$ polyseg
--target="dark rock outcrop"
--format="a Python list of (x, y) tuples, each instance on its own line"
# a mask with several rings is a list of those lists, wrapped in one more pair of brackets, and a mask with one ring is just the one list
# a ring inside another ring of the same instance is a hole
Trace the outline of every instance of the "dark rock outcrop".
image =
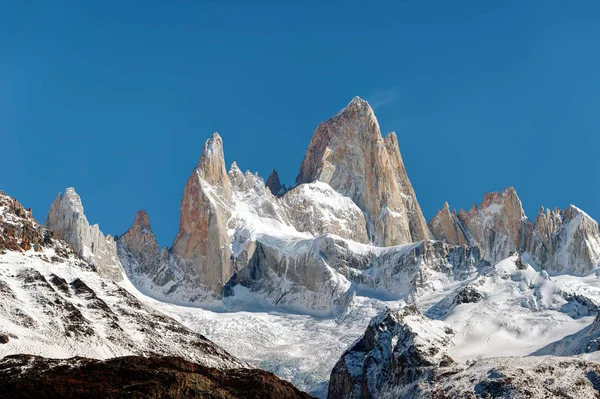
[[(385, 399), (408, 398), (412, 399), (495, 398), (522, 398), (535, 399), (558, 398), (600, 398), (600, 364), (583, 358), (552, 356), (509, 357), (479, 360), (470, 364), (455, 363), (447, 354), (452, 346), (453, 331), (441, 322), (431, 320), (421, 315), (414, 306), (409, 306), (400, 312), (387, 310), (372, 319), (363, 337), (345, 352), (332, 371), (327, 399)], [(596, 346), (590, 350), (598, 350), (597, 341), (593, 341)]]
[(190, 398), (223, 399), (243, 398), (268, 399), (308, 399), (310, 396), (297, 390), (291, 383), (281, 380), (272, 374), (258, 369), (232, 369), (222, 370), (210, 368), (175, 357), (147, 357), (131, 356), (111, 359), (102, 361), (84, 358), (74, 358), (63, 360), (48, 359), (29, 355), (12, 355), (0, 360), (0, 397), (39, 398), (134, 398)]
[(282, 185), (279, 179), (278, 173), (274, 168), (272, 172), (269, 176), (266, 181), (265, 186), (270, 189), (271, 193), (276, 196), (280, 196), (281, 195), (285, 192), (285, 188)]

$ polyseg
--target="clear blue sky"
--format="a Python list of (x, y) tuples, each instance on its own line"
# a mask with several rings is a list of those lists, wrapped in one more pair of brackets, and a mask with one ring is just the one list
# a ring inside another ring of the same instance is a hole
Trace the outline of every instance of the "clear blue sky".
[(17, 198), (42, 222), (56, 194), (73, 185), (83, 198), (88, 218), (106, 233), (124, 233), (138, 208), (146, 208), (161, 245), (170, 245), (176, 233), (183, 187), (200, 155), (205, 140), (216, 130), (224, 139), (227, 165), (233, 161), (265, 177), (276, 167), (284, 183), (293, 183), (305, 150), (316, 126), (347, 104), (355, 94), (367, 99), (374, 107), (384, 133), (396, 130), (405, 163), (427, 220), (448, 200), (453, 208), (468, 208), (486, 192), (515, 186), (531, 219), (541, 205), (565, 207), (571, 202), (600, 219), (600, 1), (548, 1), (398, 2), (375, 6), (363, 1), (344, 5), (252, 5), (191, 2), (151, 2), (146, 6), (125, 2), (0, 1), (0, 189)]

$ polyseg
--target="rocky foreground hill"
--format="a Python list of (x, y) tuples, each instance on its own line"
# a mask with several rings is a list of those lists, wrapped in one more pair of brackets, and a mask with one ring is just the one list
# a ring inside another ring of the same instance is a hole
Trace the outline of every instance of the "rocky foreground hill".
[(0, 360), (0, 397), (77, 399), (83, 397), (92, 399), (119, 398), (133, 398), (142, 399), (151, 398), (174, 399), (184, 398), (225, 399), (247, 398), (252, 399), (310, 399), (310, 396), (294, 388), (292, 384), (280, 380), (272, 374), (261, 370), (245, 368), (223, 370), (207, 367), (176, 357), (149, 357), (131, 356), (100, 360), (81, 358), (74, 358), (57, 360), (28, 355), (11, 355)]
[(440, 321), (432, 320), (424, 316), (413, 306), (408, 306), (401, 311), (388, 310), (372, 319), (363, 337), (345, 352), (332, 371), (328, 399), (382, 398), (435, 398), (440, 399), (469, 398), (600, 398), (600, 363), (579, 357), (542, 356), (493, 358), (475, 361), (468, 364), (456, 362), (449, 356), (454, 330)]

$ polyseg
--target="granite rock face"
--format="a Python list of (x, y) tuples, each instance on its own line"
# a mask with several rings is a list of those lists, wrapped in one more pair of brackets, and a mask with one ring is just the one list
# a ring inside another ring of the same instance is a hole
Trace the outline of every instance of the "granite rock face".
[(157, 266), (159, 259), (159, 252), (158, 243), (150, 225), (149, 217), (144, 210), (139, 210), (136, 215), (133, 223), (126, 233), (120, 236), (117, 241), (124, 245), (128, 250), (138, 261), (143, 268), (137, 271), (139, 273), (146, 273)]
[(231, 185), (225, 167), (222, 138), (216, 133), (205, 144), (200, 160), (186, 184), (180, 210), (180, 227), (172, 247), (172, 253), (184, 259), (191, 260), (204, 284), (217, 293), (221, 293), (223, 285), (231, 278), (232, 273), (231, 260), (231, 238), (228, 232), (228, 223), (232, 215), (233, 206)]
[(334, 312), (337, 307), (345, 305), (352, 294), (352, 284), (375, 291), (388, 293), (390, 297), (400, 298), (419, 294), (424, 291), (439, 288), (450, 282), (463, 280), (479, 266), (484, 264), (477, 249), (460, 246), (453, 246), (440, 241), (423, 241), (414, 244), (385, 248), (376, 248), (342, 239), (332, 235), (323, 235), (318, 237), (288, 242), (281, 240), (258, 241), (247, 266), (239, 271), (232, 280), (232, 284), (241, 284), (262, 295), (274, 304), (310, 309), (325, 313)]
[(579, 275), (588, 273), (597, 267), (600, 261), (600, 236), (597, 222), (575, 206), (571, 206), (565, 210), (545, 210), (541, 208), (534, 224), (526, 217), (516, 192), (511, 186), (500, 192), (487, 193), (479, 206), (473, 205), (470, 211), (450, 212), (447, 202), (429, 223), (434, 238), (456, 245), (465, 244), (479, 248), (484, 258), (494, 264), (517, 252), (530, 262), (552, 274), (567, 273)]
[(600, 235), (598, 227), (598, 223), (577, 207), (572, 205), (564, 210), (555, 209), (552, 211), (541, 208), (534, 224), (532, 238), (523, 243), (524, 251), (528, 253), (534, 262), (553, 274), (566, 273), (578, 275), (586, 274), (600, 265)]
[(464, 230), (464, 226), (460, 221), (455, 211), (450, 212), (449, 206), (448, 202), (445, 202), (443, 208), (439, 210), (429, 223), (430, 230), (435, 238), (446, 242), (453, 245), (469, 245), (468, 232)]
[(80, 198), (73, 188), (67, 188), (64, 194), (59, 193), (50, 208), (45, 224), (47, 228), (54, 231), (59, 238), (64, 240), (72, 246), (84, 260), (95, 266), (99, 274), (117, 282), (123, 280), (122, 267), (118, 258), (115, 240), (110, 235), (104, 236), (97, 224), (90, 225), (84, 213), (84, 209)]
[(317, 181), (324, 182), (343, 195), (351, 198), (365, 214), (370, 237), (376, 245), (389, 246), (414, 242), (430, 238), (430, 233), (405, 170), (398, 146), (396, 135), (392, 132), (384, 139), (381, 134), (377, 120), (369, 104), (356, 96), (340, 113), (318, 126), (311, 140), (296, 180), (296, 184), (311, 183)]
[(278, 173), (274, 168), (272, 172), (269, 176), (265, 184), (270, 190), (272, 194), (277, 196), (281, 195), (286, 192), (285, 191), (285, 187), (281, 184)]

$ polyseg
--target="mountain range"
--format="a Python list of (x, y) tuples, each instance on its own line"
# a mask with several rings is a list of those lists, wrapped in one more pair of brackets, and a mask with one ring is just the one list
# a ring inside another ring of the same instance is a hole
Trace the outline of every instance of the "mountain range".
[[(294, 383), (295, 388), (267, 373), (259, 376), (283, 397), (302, 397), (301, 389), (317, 397), (339, 398), (428, 397), (600, 397), (597, 312), (600, 301), (600, 235), (597, 222), (573, 204), (565, 210), (541, 208), (534, 221), (527, 217), (514, 187), (487, 194), (469, 210), (452, 210), (446, 202), (428, 223), (424, 217), (401, 157), (398, 137), (393, 132), (383, 136), (373, 109), (357, 96), (346, 107), (315, 129), (293, 186), (283, 186), (275, 169), (266, 180), (232, 163), (227, 170), (222, 138), (216, 132), (208, 139), (185, 186), (180, 207), (179, 230), (171, 246), (160, 249), (147, 213), (139, 209), (129, 230), (118, 236), (103, 235), (98, 225), (90, 225), (84, 213), (83, 201), (72, 187), (55, 197), (43, 227), (14, 198), (0, 194), (0, 311), (5, 322), (0, 328), (0, 375), (0, 385), (43, 387), (40, 375), (52, 375), (58, 387), (69, 369), (86, 379), (91, 370), (113, 373), (116, 359), (145, 385), (147, 369), (158, 365), (188, 391), (164, 390), (161, 397), (192, 396), (203, 387), (218, 385), (225, 393), (234, 373), (258, 366)], [(217, 397), (245, 397), (234, 390)], [(102, 389), (120, 390), (119, 385), (102, 385)]]

